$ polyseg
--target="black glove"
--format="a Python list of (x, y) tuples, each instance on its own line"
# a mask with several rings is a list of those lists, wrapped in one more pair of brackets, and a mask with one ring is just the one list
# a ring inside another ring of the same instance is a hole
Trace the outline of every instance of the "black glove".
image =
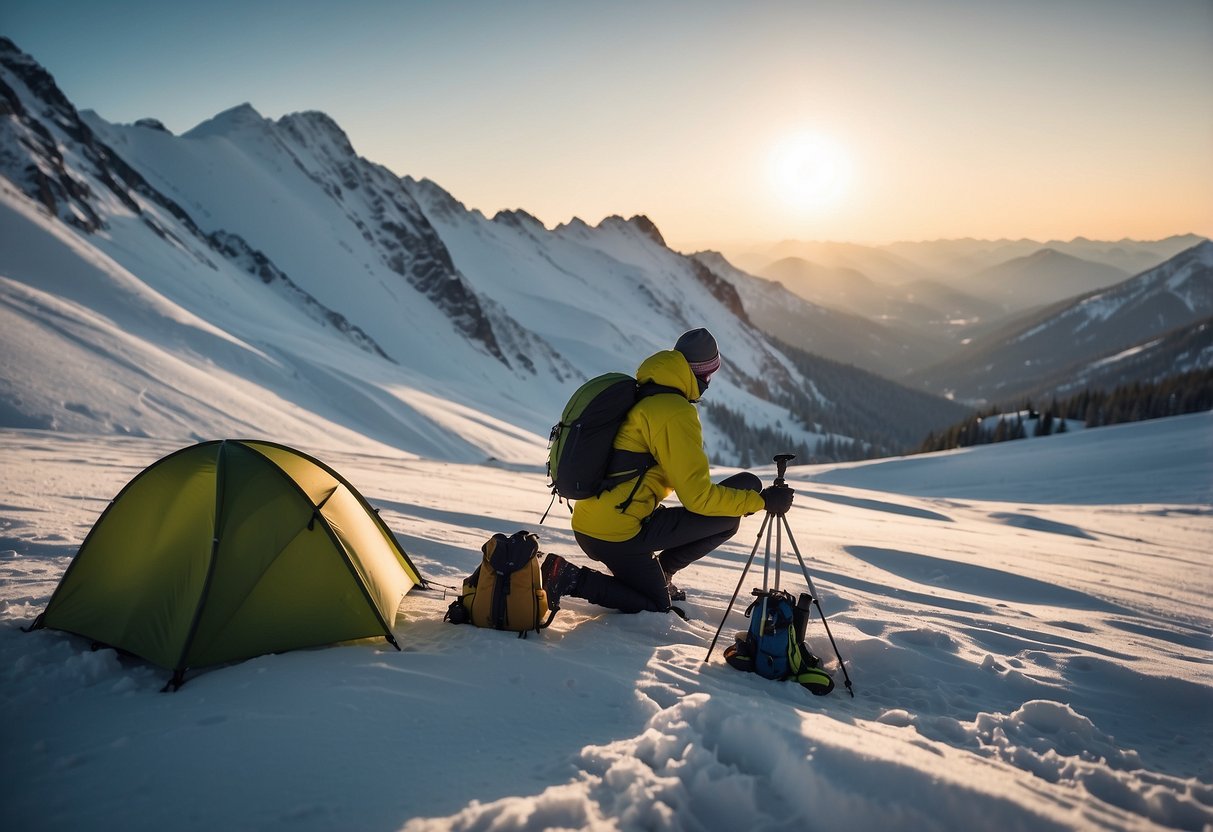
[(793, 489), (785, 485), (767, 487), (761, 492), (764, 502), (766, 511), (779, 515), (785, 514), (791, 507), (795, 493)]

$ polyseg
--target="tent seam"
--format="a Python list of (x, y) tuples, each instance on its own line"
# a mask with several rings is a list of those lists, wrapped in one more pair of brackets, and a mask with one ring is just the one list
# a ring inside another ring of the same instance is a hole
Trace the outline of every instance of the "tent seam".
[[(238, 440), (251, 452), (256, 453), (270, 465), (313, 509), (313, 519), (318, 518), (321, 527), (332, 543), (350, 572), (357, 586), (383, 629), (383, 635), (395, 648), (400, 649), (391, 628), (381, 613), (362, 576), (354, 565), (344, 544), (332, 528), (328, 520), (295, 479), (270, 458), (258, 452), (243, 441)], [(336, 479), (338, 484), (323, 500), (322, 504), (327, 502), (336, 492), (339, 487), (356, 496), (358, 492), (332, 470), (303, 453), (267, 442), (264, 444), (294, 453), (316, 464)], [(368, 511), (371, 516), (377, 518), (373, 511)]]
[(261, 444), (299, 456), (323, 470), (335, 479), (340, 485), (344, 486), (365, 510), (388, 540), (393, 549), (416, 578), (418, 587), (427, 588), (429, 582), (422, 575), (378, 512), (360, 492), (348, 482), (344, 476), (322, 461), (302, 451), (267, 440), (238, 440), (245, 444)]
[(216, 482), (215, 515), (210, 556), (205, 580), (197, 604), (191, 625), (183, 644), (181, 654), (173, 669), (175, 674), (184, 672), (186, 668), (185, 661), (194, 642), (214, 576), (219, 542), (219, 535), (223, 514), (225, 455), (227, 440), (220, 440), (216, 461)]
[[(42, 623), (35, 622), (34, 629), (46, 628), (45, 617), (53, 608), (57, 597), (67, 584), (69, 577), (79, 561), (89, 542), (106, 517), (121, 498), (148, 472), (167, 460), (190, 451), (196, 450), (201, 446), (195, 445), (174, 451), (162, 457), (146, 467), (122, 487), (115, 496), (111, 499), (77, 549), (76, 554), (68, 565), (39, 618)], [(212, 443), (200, 443), (203, 445)]]

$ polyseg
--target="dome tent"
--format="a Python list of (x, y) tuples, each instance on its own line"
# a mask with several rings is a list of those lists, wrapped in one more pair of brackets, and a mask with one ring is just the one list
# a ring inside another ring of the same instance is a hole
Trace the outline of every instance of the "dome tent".
[(391, 629), (401, 598), (424, 581), (377, 513), (345, 479), (320, 461), (286, 446), (263, 441), (216, 440), (181, 449), (150, 465), (127, 484), (97, 520), (33, 628), (60, 629), (130, 653), (173, 671), (170, 688), (180, 687), (186, 670), (250, 658), (257, 655), (381, 635), (399, 649)]

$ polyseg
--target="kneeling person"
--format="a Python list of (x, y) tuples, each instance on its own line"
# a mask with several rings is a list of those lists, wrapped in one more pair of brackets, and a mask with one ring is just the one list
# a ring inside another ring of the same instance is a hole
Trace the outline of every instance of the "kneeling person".
[[(555, 554), (548, 555), (541, 569), (551, 608), (558, 608), (560, 596), (571, 596), (625, 612), (669, 611), (672, 601), (686, 597), (671, 582), (677, 572), (716, 549), (737, 533), (741, 517), (766, 509), (784, 514), (791, 505), (793, 491), (786, 487), (764, 489), (758, 476), (744, 471), (713, 484), (702, 440), (702, 428), (695, 407), (721, 363), (716, 341), (705, 328), (684, 332), (672, 350), (658, 352), (646, 359), (638, 368), (639, 400), (626, 417), (613, 442), (616, 450), (650, 455), (655, 462), (637, 478), (622, 483), (596, 497), (576, 502), (571, 522), (577, 542), (587, 556), (605, 566), (610, 574), (573, 564)], [(664, 507), (659, 504), (672, 493), (678, 494), (682, 507)]]

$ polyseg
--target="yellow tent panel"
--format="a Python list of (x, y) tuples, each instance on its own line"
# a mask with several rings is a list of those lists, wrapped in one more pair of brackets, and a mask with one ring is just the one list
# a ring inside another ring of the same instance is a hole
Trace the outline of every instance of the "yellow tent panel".
[(205, 667), (268, 653), (380, 635), (397, 645), (391, 629), (402, 596), (424, 581), (381, 518), (346, 480), (322, 462), (286, 446), (262, 441), (224, 440), (201, 443), (175, 452), (143, 470), (118, 495), (94, 525), (35, 626), (70, 631), (127, 652), (174, 671), (173, 686), (179, 686), (186, 669)]

